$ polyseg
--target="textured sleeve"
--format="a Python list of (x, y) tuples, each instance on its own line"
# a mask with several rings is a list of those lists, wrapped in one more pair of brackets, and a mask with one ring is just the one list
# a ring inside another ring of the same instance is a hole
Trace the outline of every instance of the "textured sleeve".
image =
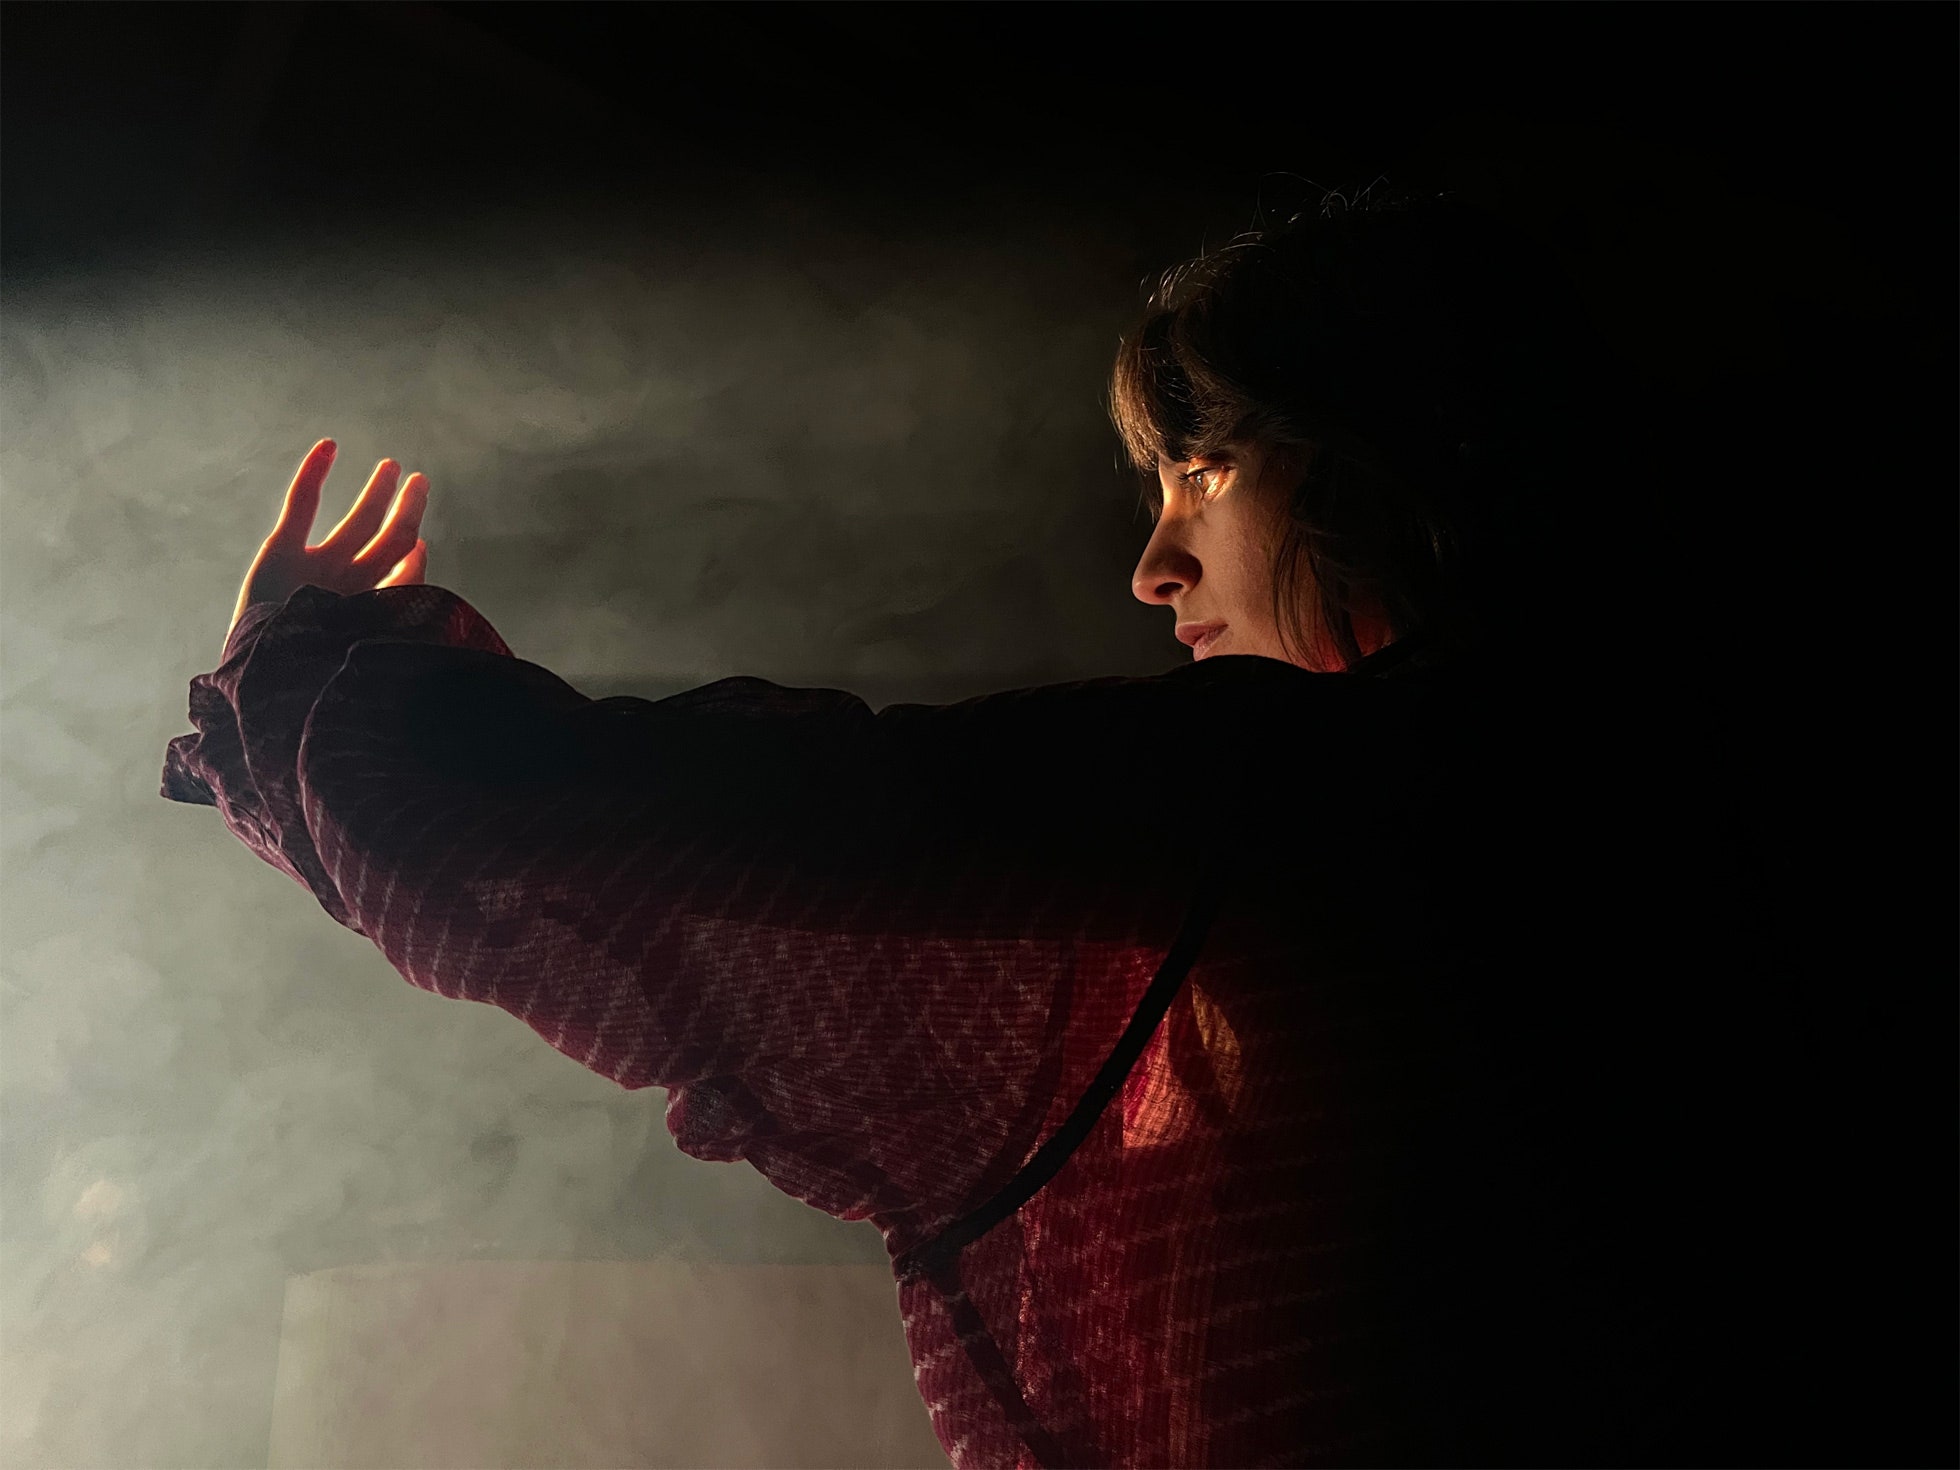
[(344, 597), (309, 587), (241, 619), (219, 668), (191, 683), (192, 733), (170, 742), (163, 795), (214, 806), (248, 848), (304, 885), (335, 920), (367, 937), (411, 984), (508, 1009), (566, 1055), (628, 1087), (669, 1087), (669, 1128), (698, 1157), (749, 1159), (788, 1191), (846, 1219), (924, 1205), (951, 1211), (980, 1185), (972, 1172), (1041, 1123), (1072, 989), (1139, 993), (1178, 926), (1192, 884), (1200, 816), (1176, 794), (1187, 761), (1233, 759), (1200, 686), (1231, 682), (1226, 669), (1025, 689), (948, 706), (900, 705), (876, 714), (851, 694), (733, 678), (664, 700), (589, 699), (545, 669), (514, 657), (487, 622), (454, 593), (423, 585)]

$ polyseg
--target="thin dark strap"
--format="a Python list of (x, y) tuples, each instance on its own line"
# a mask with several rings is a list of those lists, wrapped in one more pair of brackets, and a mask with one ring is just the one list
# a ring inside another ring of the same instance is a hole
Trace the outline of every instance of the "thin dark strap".
[(1083, 1454), (1079, 1445), (1073, 1454), (1040, 1421), (1026, 1401), (993, 1336), (965, 1290), (955, 1263), (937, 1269), (932, 1280), (947, 1308), (953, 1330), (981, 1380), (1003, 1410), (1009, 1427), (1018, 1435), (1043, 1470), (1066, 1470), (1070, 1467), (1103, 1463), (1100, 1453)]
[(984, 1205), (951, 1224), (937, 1236), (901, 1254), (893, 1264), (900, 1283), (926, 1276), (938, 1291), (947, 1308), (955, 1334), (974, 1369), (1005, 1414), (1008, 1423), (1044, 1470), (1060, 1470), (1072, 1464), (1102, 1463), (1099, 1453), (1070, 1455), (1029, 1407), (988, 1328), (963, 1288), (958, 1267), (958, 1252), (1018, 1210), (1052, 1178), (1090, 1131), (1117, 1092), (1164, 1015), (1200, 951), (1219, 899), (1208, 865), (1202, 869), (1184, 922), (1120, 1039), (1066, 1121), (1005, 1186)]
[(1216, 886), (1208, 867), (1200, 872), (1195, 893), (1181, 928), (1121, 1038), (1065, 1122), (995, 1196), (930, 1239), (900, 1254), (893, 1266), (901, 1283), (921, 1274), (934, 1274), (953, 1261), (961, 1250), (1017, 1211), (1053, 1177), (1092, 1129), (1121, 1086), (1158, 1025), (1200, 951), (1218, 903)]

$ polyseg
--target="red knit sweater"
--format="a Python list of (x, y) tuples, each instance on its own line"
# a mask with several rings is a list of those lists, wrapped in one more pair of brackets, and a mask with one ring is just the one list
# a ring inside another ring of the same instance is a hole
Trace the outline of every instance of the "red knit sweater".
[[(750, 1163), (784, 1191), (842, 1219), (872, 1219), (897, 1257), (992, 1196), (1064, 1121), (1131, 1017), (1184, 916), (1201, 859), (1216, 864), (1224, 901), (1199, 958), (1115, 1101), (1046, 1189), (960, 1254), (955, 1286), (911, 1279), (897, 1290), (918, 1385), (956, 1466), (1403, 1464), (1565, 1452), (1554, 1422), (1619, 1435), (1658, 1388), (1627, 1389), (1629, 1368), (1660, 1357), (1625, 1325), (1614, 1366), (1574, 1348), (1573, 1321), (1598, 1322), (1569, 1219), (1537, 1206), (1542, 1162), (1514, 1144), (1515, 1093), (1467, 1015), (1466, 960), (1435, 873), (1464, 858), (1449, 811), (1453, 681), (1397, 646), (1345, 676), (1320, 676), (1266, 659), (1222, 656), (1155, 677), (1102, 679), (877, 713), (845, 693), (732, 678), (666, 700), (590, 699), (511, 651), (467, 602), (434, 586), (340, 596), (311, 588), (246, 612), (215, 671), (191, 682), (192, 734), (170, 742), (162, 794), (217, 807), (231, 830), (423, 989), (506, 1008), (564, 1053), (626, 1088), (666, 1087), (668, 1127), (691, 1156)], [(1032, 1423), (975, 1366), (996, 1351)]]

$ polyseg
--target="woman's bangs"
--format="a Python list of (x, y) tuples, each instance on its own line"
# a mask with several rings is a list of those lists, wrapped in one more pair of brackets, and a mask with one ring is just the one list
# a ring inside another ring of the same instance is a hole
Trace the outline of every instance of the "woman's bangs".
[(1160, 452), (1176, 461), (1193, 438), (1199, 420), (1193, 404), (1190, 380), (1171, 345), (1172, 313), (1166, 312), (1152, 316), (1137, 333), (1122, 342), (1112, 373), (1110, 414), (1132, 466), (1154, 486)]

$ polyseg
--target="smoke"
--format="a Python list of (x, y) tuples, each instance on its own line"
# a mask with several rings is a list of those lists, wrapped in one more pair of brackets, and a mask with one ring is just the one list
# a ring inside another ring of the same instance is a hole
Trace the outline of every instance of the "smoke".
[(1128, 597), (1127, 572), (1144, 538), (1100, 403), (1108, 356), (1137, 304), (1130, 247), (1085, 219), (976, 206), (963, 226), (827, 216), (778, 201), (776, 219), (533, 212), (302, 240), (249, 239), (110, 272), (12, 282), (0, 335), (4, 895), (4, 1326), (0, 1460), (11, 1466), (247, 1466), (273, 1464), (939, 1463), (909, 1371), (881, 1240), (782, 1196), (748, 1170), (687, 1160), (660, 1126), (661, 1091), (627, 1094), (555, 1053), (509, 1015), (415, 991), (285, 877), (251, 859), (211, 813), (158, 799), (164, 742), (184, 730), (187, 681), (214, 664), (239, 582), (303, 451), (323, 434), (341, 443), (317, 531), (330, 528), (382, 455), (432, 477), (430, 578), (476, 604), (517, 651), (593, 693), (661, 694), (735, 673), (854, 689), (876, 704), (1175, 665), (1168, 623)]

